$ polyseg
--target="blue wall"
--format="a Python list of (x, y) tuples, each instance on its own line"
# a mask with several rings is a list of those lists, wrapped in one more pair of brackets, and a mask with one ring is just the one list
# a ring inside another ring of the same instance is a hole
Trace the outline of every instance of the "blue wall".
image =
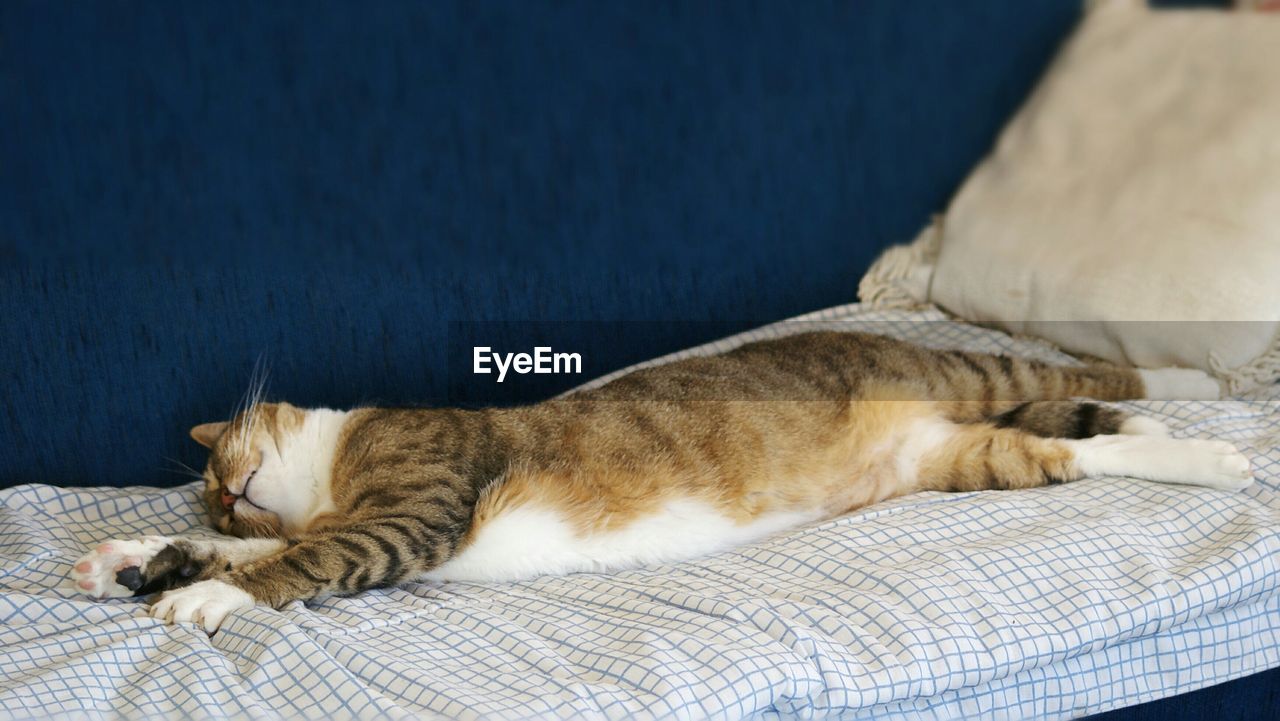
[[(985, 151), (1079, 16), (1077, 0), (867, 0), (844, 2), (202, 2), (54, 3), (8, 1), (0, 5), (0, 366), (0, 486), (28, 482), (104, 485), (177, 483), (166, 458), (202, 464), (186, 427), (227, 415), (260, 355), (271, 364), (273, 395), (304, 404), (499, 402), (531, 400), (577, 382), (568, 378), (474, 389), (449, 369), (449, 322), (542, 320), (673, 321), (563, 326), (561, 345), (582, 352), (596, 373), (768, 320), (854, 300), (858, 277), (881, 247), (910, 239)], [(494, 346), (522, 346), (521, 324), (493, 325)]]

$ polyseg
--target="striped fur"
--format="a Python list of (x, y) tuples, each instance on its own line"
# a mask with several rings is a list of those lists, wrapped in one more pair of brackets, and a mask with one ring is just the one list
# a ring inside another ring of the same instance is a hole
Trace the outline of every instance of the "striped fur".
[[(1107, 401), (1144, 397), (1145, 377), (1137, 371), (1104, 364), (1064, 367), (1000, 356), (927, 349), (880, 336), (851, 333), (809, 333), (744, 346), (727, 353), (637, 371), (599, 388), (519, 409), (361, 409), (348, 412), (302, 411), (286, 404), (257, 404), (223, 427), (200, 426), (192, 435), (211, 447), (205, 496), (216, 527), (232, 535), (276, 539), (269, 543), (172, 541), (153, 551), (92, 552), (76, 569), (82, 589), (102, 596), (170, 590), (158, 613), (206, 621), (251, 602), (275, 605), (325, 594), (348, 594), (425, 577), (502, 580), (549, 572), (608, 569), (689, 556), (918, 490), (965, 491), (1028, 488), (1079, 479), (1088, 468), (1118, 469), (1114, 448), (1073, 440), (1120, 432), (1128, 418), (1113, 408), (1070, 400), (1081, 396)], [(1236, 459), (1218, 462), (1208, 449), (1155, 438), (1127, 447), (1141, 478), (1144, 454), (1192, 453), (1192, 466), (1239, 475)], [(1153, 375), (1167, 392), (1183, 375)]]

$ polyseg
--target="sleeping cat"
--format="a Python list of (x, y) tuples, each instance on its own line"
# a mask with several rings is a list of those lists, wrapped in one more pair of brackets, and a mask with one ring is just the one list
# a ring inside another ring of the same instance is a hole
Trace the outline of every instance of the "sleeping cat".
[(817, 332), (749, 344), (719, 356), (684, 360), (631, 373), (599, 388), (525, 407), (505, 409), (300, 409), (284, 403), (255, 403), (228, 422), (199, 425), (190, 434), (210, 450), (203, 497), (221, 539), (147, 537), (104, 542), (79, 560), (71, 574), (81, 592), (98, 598), (160, 593), (149, 613), (170, 622), (193, 621), (213, 633), (232, 611), (331, 594), (349, 594), (418, 579), (504, 581), (584, 571), (599, 572), (696, 557), (918, 490), (965, 491), (1031, 488), (1107, 474), (1236, 491), (1252, 483), (1248, 461), (1227, 442), (1169, 439), (1163, 424), (1106, 407), (1064, 399), (1217, 399), (1218, 384), (1199, 370), (1135, 370), (1102, 364), (1072, 367), (958, 351), (934, 351), (873, 334)]

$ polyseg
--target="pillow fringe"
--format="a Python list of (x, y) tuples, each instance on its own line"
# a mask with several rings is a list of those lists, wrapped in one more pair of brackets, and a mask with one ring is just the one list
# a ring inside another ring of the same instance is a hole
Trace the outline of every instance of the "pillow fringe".
[(1210, 352), (1208, 360), (1212, 373), (1227, 384), (1229, 394), (1235, 396), (1275, 382), (1280, 378), (1280, 336), (1276, 336), (1269, 349), (1245, 365), (1234, 368), (1228, 367), (1216, 352)]
[[(859, 283), (858, 296), (862, 303), (874, 310), (918, 310), (935, 307), (929, 300), (929, 289), (941, 244), (944, 217), (940, 215), (935, 217), (911, 243), (891, 246), (878, 257)], [(1229, 367), (1216, 352), (1209, 352), (1208, 361), (1212, 374), (1224, 382), (1230, 395), (1236, 396), (1280, 380), (1280, 336), (1277, 336), (1268, 350), (1245, 365), (1234, 368)]]
[(909, 244), (892, 246), (885, 250), (872, 265), (859, 283), (858, 296), (861, 302), (876, 310), (899, 309), (918, 309), (929, 307), (929, 287), (941, 243), (943, 216), (934, 216), (932, 222)]

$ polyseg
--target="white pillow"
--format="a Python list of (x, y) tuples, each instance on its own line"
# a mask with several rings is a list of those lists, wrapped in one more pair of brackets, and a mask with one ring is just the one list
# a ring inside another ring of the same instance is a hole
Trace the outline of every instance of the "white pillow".
[(859, 292), (864, 302), (880, 307), (935, 303), (961, 317), (1045, 338), (1070, 351), (1146, 367), (1180, 365), (1213, 371), (1235, 394), (1280, 378), (1280, 17), (1258, 13), (1203, 10), (1154, 11), (1133, 0), (1097, 0), (1032, 96), (1003, 132), (993, 153), (969, 177), (948, 209), (913, 245), (889, 249), (863, 279)]

